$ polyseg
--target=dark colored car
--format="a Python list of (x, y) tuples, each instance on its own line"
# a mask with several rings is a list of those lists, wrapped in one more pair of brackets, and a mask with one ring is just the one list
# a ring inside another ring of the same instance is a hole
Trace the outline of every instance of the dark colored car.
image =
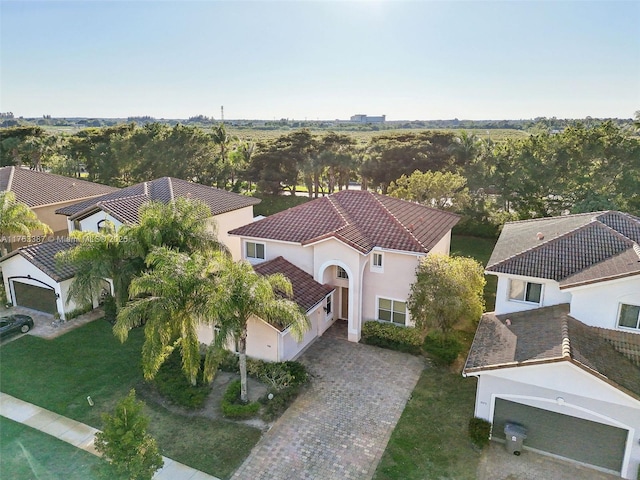
[(33, 319), (30, 316), (19, 314), (0, 317), (0, 336), (5, 336), (14, 333), (27, 333), (34, 325)]

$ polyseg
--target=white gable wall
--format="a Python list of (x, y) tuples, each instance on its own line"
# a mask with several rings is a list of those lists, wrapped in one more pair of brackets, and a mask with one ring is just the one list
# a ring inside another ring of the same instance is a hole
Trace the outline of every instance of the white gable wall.
[[(117, 220), (106, 212), (101, 210), (87, 217), (80, 220), (81, 231), (87, 231), (98, 232), (99, 230), (98, 223), (102, 221), (107, 221), (112, 222), (115, 227), (116, 231), (124, 224), (118, 220)], [(69, 220), (69, 232), (73, 231), (74, 227), (73, 222)]]
[[(475, 416), (492, 421), (496, 397), (559, 413), (573, 416), (630, 430), (623, 470), (624, 478), (635, 478), (635, 473), (640, 463), (640, 402), (575, 365), (564, 362), (499, 369), (482, 372), (478, 376), (475, 411)], [(576, 395), (577, 391), (589, 396)]]
[[(572, 298), (570, 292), (560, 290), (558, 282), (539, 278), (504, 274), (501, 273), (487, 272), (498, 277), (498, 281), (496, 293), (495, 313), (499, 315), (502, 314), (531, 310), (542, 307), (570, 303)], [(524, 281), (543, 284), (541, 303), (537, 304), (512, 300), (509, 299), (510, 282), (511, 278)]]
[[(620, 304), (640, 305), (640, 277), (636, 276), (605, 282), (601, 282), (580, 287), (575, 287), (567, 290), (572, 296), (570, 315), (588, 325), (612, 329), (618, 329), (617, 324)], [(622, 330), (640, 333), (640, 331), (622, 328)]]

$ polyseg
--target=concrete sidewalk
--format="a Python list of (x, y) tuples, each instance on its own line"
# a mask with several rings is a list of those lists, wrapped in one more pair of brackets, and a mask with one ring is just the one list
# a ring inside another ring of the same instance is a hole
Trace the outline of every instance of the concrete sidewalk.
[[(48, 434), (95, 455), (99, 455), (94, 446), (95, 435), (99, 430), (16, 398), (10, 395), (0, 392), (0, 415)], [(154, 480), (220, 480), (215, 477), (194, 469), (164, 456), (164, 467), (153, 476)]]

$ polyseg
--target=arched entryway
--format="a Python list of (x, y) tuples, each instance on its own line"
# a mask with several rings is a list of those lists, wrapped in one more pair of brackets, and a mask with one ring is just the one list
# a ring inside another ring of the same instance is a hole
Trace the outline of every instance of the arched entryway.
[(349, 339), (357, 341), (359, 334), (355, 317), (355, 312), (354, 287), (355, 281), (354, 272), (343, 262), (336, 260), (331, 260), (322, 265), (317, 273), (316, 281), (336, 287), (333, 296), (333, 324), (331, 334), (340, 338)]

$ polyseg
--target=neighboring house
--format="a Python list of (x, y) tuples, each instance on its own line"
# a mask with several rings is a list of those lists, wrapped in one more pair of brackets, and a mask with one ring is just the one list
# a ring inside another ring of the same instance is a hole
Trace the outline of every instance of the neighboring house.
[(57, 236), (67, 235), (67, 222), (65, 217), (56, 214), (57, 209), (85, 200), (118, 191), (117, 188), (90, 182), (74, 178), (14, 166), (0, 167), (0, 191), (13, 191), (18, 201), (27, 204), (44, 224), (48, 224)]
[[(315, 281), (312, 276), (293, 265), (282, 257), (278, 257), (255, 266), (255, 271), (261, 275), (269, 275), (280, 273), (287, 277), (292, 283), (293, 289), (293, 300), (305, 311), (311, 327), (305, 334), (303, 339), (299, 342), (293, 337), (287, 325), (270, 324), (257, 317), (251, 318), (248, 323), (247, 350), (247, 355), (251, 357), (269, 361), (284, 361), (296, 358), (304, 348), (331, 326), (332, 322), (332, 305), (331, 300), (334, 287), (323, 285)], [(201, 342), (208, 344), (214, 339), (214, 328), (202, 326), (198, 333)]]
[(498, 276), (496, 311), (482, 316), (463, 373), (478, 378), (475, 415), (493, 422), (492, 437), (504, 439), (503, 429), (506, 422), (523, 424), (528, 430), (525, 447), (572, 460), (635, 480), (640, 463), (640, 246), (640, 218), (614, 211), (607, 211), (507, 223), (502, 231), (485, 272)]
[(141, 205), (146, 202), (153, 201), (167, 203), (179, 197), (203, 201), (211, 209), (211, 217), (208, 221), (210, 230), (217, 229), (217, 238), (229, 248), (234, 259), (240, 259), (240, 241), (236, 238), (228, 235), (227, 231), (253, 221), (253, 205), (260, 203), (260, 199), (170, 177), (164, 177), (151, 181), (143, 182), (97, 198), (58, 209), (55, 213), (68, 216), (68, 231), (98, 231), (107, 220), (118, 228), (124, 224), (135, 224), (138, 220), (138, 212)]
[[(348, 340), (359, 342), (363, 322), (368, 320), (387, 321), (402, 325), (412, 325), (406, 303), (420, 258), (432, 252), (449, 254), (451, 228), (460, 220), (457, 215), (371, 192), (346, 190), (298, 206), (230, 231), (230, 235), (238, 236), (242, 242), (242, 256), (253, 264), (259, 272), (264, 264), (280, 257), (309, 275), (320, 285), (328, 285), (335, 290), (324, 299), (325, 317), (311, 333), (314, 337), (320, 334), (337, 319), (348, 320)], [(254, 333), (248, 330), (248, 342)]]
[[(125, 188), (87, 201), (60, 208), (57, 213), (68, 217), (69, 230), (98, 231), (106, 220), (110, 221), (118, 227), (123, 224), (135, 224), (138, 219), (138, 209), (144, 202), (153, 201), (168, 202), (179, 197), (198, 199), (206, 203), (211, 209), (210, 225), (217, 224), (218, 238), (227, 245), (236, 259), (240, 257), (240, 242), (237, 238), (227, 236), (226, 231), (251, 221), (253, 217), (253, 205), (260, 203), (258, 199), (173, 178), (166, 177)], [(71, 247), (74, 243), (57, 241), (21, 248), (0, 259), (7, 299), (14, 304), (50, 313), (58, 312), (64, 318), (77, 306), (68, 297), (68, 288), (72, 281), (75, 272), (67, 267), (63, 268), (57, 266), (54, 257), (57, 252)], [(96, 298), (93, 306), (97, 306)]]

